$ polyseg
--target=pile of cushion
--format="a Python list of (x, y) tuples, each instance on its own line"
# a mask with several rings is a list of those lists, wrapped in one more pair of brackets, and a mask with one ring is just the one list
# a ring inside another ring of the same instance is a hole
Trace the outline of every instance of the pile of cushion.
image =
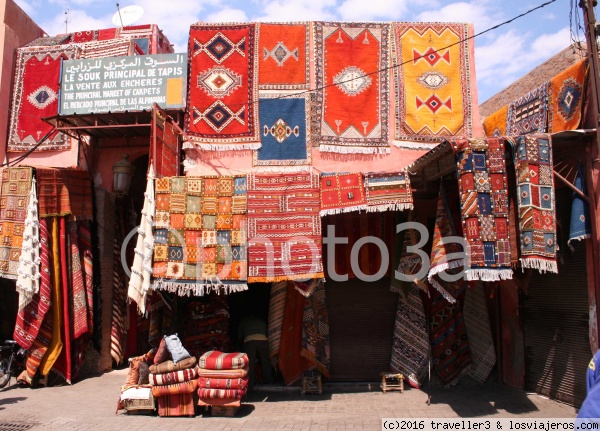
[(226, 406), (239, 407), (241, 399), (247, 390), (248, 382), (248, 373), (249, 365), (248, 356), (244, 353), (225, 353), (218, 351), (208, 351), (199, 358), (198, 365), (198, 378), (197, 383), (199, 400), (197, 405), (206, 406)]

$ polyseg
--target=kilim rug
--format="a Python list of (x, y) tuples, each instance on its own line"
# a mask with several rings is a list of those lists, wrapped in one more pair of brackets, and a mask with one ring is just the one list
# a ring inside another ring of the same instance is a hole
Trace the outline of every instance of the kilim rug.
[(91, 30), (89, 31), (83, 31), (71, 33), (70, 37), (71, 35), (70, 41), (74, 43), (78, 43), (94, 41), (98, 40), (98, 30)]
[(38, 195), (39, 217), (43, 218), (46, 217), (61, 216), (71, 214), (71, 205), (69, 191), (63, 169), (49, 168), (36, 168), (37, 191)]
[(468, 39), (470, 27), (466, 24), (454, 23), (425, 23), (402, 22), (394, 24), (395, 44), (394, 60), (395, 68), (395, 120), (395, 140), (424, 141), (437, 141), (450, 136), (464, 137), (472, 135), (471, 84), (470, 62), (473, 48), (472, 39)]
[(126, 39), (111, 39), (113, 40), (97, 41), (92, 41), (81, 44), (81, 53), (79, 58), (84, 59), (88, 59), (112, 57), (120, 57), (133, 55), (133, 41)]
[[(260, 89), (308, 89), (310, 81), (309, 72), (309, 31), (306, 23), (259, 23), (259, 44), (258, 48), (259, 66), (258, 84)], [(261, 106), (261, 116), (263, 115)]]
[[(27, 151), (33, 149), (52, 130), (52, 126), (41, 119), (58, 115), (58, 99), (61, 64), (61, 60), (78, 58), (80, 48), (76, 45), (65, 45), (54, 47), (17, 48), (13, 101), (13, 108), (11, 116), (7, 151)], [(52, 132), (44, 142), (37, 146), (36, 150), (66, 150), (70, 148), (70, 141), (67, 135), (61, 132)]]
[(121, 248), (124, 237), (125, 221), (122, 212), (123, 212), (122, 203), (116, 201), (115, 207), (113, 254), (113, 296), (112, 303), (111, 332), (110, 336), (111, 340), (111, 355), (114, 361), (119, 365), (124, 359), (124, 353), (126, 334), (126, 313), (127, 295), (124, 284), (124, 280), (125, 276), (121, 260)]
[(261, 93), (259, 105), (260, 113), (261, 147), (253, 153), (253, 166), (304, 165), (311, 163), (310, 127), (306, 127), (310, 114), (308, 93), (295, 95), (288, 93)]
[(330, 350), (329, 327), (329, 321), (324, 283), (318, 283), (315, 292), (308, 298), (304, 298), (304, 309), (303, 318), (301, 355), (310, 361), (325, 377), (329, 378), (330, 361), (331, 359)]
[(509, 212), (504, 141), (498, 138), (458, 140), (451, 143), (456, 156), (463, 232), (468, 247), (467, 254), (470, 266), (465, 262), (465, 280), (495, 281), (512, 278), (509, 224)]
[(86, 289), (83, 272), (81, 256), (79, 247), (77, 221), (72, 220), (67, 222), (68, 239), (68, 243), (70, 254), (70, 279), (71, 289), (70, 302), (71, 300), (70, 308), (72, 312), (73, 340), (77, 339), (84, 334), (88, 332), (88, 306), (86, 296)]
[(478, 282), (475, 286), (466, 290), (463, 314), (472, 357), (472, 366), (467, 375), (484, 384), (496, 362), (496, 357), (489, 316), (483, 284)]
[[(571, 243), (576, 240), (580, 241), (591, 237), (591, 227), (589, 203), (576, 193), (573, 193), (573, 199), (571, 209), (570, 227), (569, 234), (568, 245), (574, 253), (575, 249)], [(575, 187), (587, 196), (587, 188), (585, 182), (584, 172), (582, 163), (580, 162), (578, 167), (578, 171), (574, 183)]]
[(323, 216), (363, 210), (367, 210), (367, 200), (363, 174), (359, 172), (357, 173), (337, 173), (327, 174), (323, 173), (320, 180), (321, 186), (320, 190), (321, 202), (321, 206), (320, 215)]
[(554, 180), (551, 136), (544, 134), (521, 136), (512, 141), (517, 184), (520, 239), (520, 260), (523, 268), (537, 269), (542, 273), (546, 271), (558, 273), (556, 254), (557, 248)]
[(582, 60), (554, 77), (549, 84), (548, 96), (549, 100), (548, 125), (548, 133), (577, 129), (580, 125), (583, 105), (583, 95), (587, 66), (587, 60)]
[(505, 105), (504, 107), (486, 117), (483, 122), (484, 132), (486, 137), (501, 137), (506, 135), (507, 116), (508, 106), (509, 105)]
[(323, 278), (321, 224), (319, 213), (319, 177), (310, 171), (281, 173), (252, 173), (248, 177), (248, 282), (270, 282), (316, 278)]
[[(427, 276), (426, 269), (422, 270), (422, 257), (417, 253), (412, 251), (408, 252), (408, 247), (414, 247), (419, 248), (418, 243), (419, 243), (420, 235), (416, 229), (407, 229), (402, 231), (394, 236), (394, 268), (400, 273), (409, 278), (409, 280), (404, 280), (394, 273), (391, 280), (390, 291), (406, 296), (414, 286), (418, 287), (426, 292), (429, 289), (427, 283), (421, 280)], [(410, 211), (406, 221), (414, 223), (414, 213)], [(395, 225), (400, 224), (401, 220), (397, 219)], [(422, 278), (417, 275), (422, 271), (423, 273)]]
[(304, 305), (304, 297), (294, 289), (290, 282), (287, 287), (287, 291), (280, 348), (278, 360), (278, 364), (285, 384), (290, 385), (301, 378), (302, 374), (313, 365), (301, 354), (302, 336)]
[(395, 323), (390, 369), (396, 373), (402, 373), (410, 385), (418, 389), (422, 386), (427, 377), (430, 352), (428, 324), (419, 289), (411, 288), (406, 297), (399, 297)]
[(294, 288), (301, 294), (306, 298), (310, 297), (318, 287), (324, 283), (325, 279), (310, 279), (305, 282), (296, 280), (294, 282)]
[(538, 132), (546, 132), (547, 128), (548, 102), (548, 83), (544, 83), (539, 87), (533, 90), (521, 97), (511, 102), (508, 107), (507, 116), (507, 126), (506, 135), (511, 136), (518, 136)]
[(16, 279), (18, 274), (19, 258), (20, 257), (30, 192), (32, 184), (32, 168), (20, 168), (5, 168), (1, 170), (2, 179), (0, 201), (0, 277), (11, 279)]
[(78, 220), (84, 219), (93, 220), (93, 206), (92, 193), (93, 183), (89, 173), (85, 170), (73, 169), (65, 169), (65, 175), (69, 192), (71, 212)]
[(82, 265), (87, 305), (88, 332), (93, 334), (94, 326), (94, 285), (93, 281), (94, 275), (94, 271), (92, 245), (92, 232), (89, 220), (85, 220), (78, 222), (79, 246), (82, 259)]
[[(60, 282), (62, 297), (62, 311), (61, 339), (63, 344), (63, 348), (52, 369), (56, 373), (64, 378), (68, 384), (71, 384), (72, 376), (72, 348), (74, 339), (72, 335), (73, 333), (73, 316), (70, 305), (72, 295), (72, 291), (69, 280), (69, 261), (67, 249), (67, 230), (65, 217), (59, 217), (59, 239), (60, 261), (58, 262), (60, 269)], [(55, 267), (57, 262), (55, 261)]]
[(247, 290), (247, 286), (246, 183), (246, 176), (206, 176), (202, 177), (172, 177), (158, 178), (155, 183), (156, 201), (154, 258), (154, 277), (159, 279), (154, 285), (155, 289), (167, 290), (182, 295), (193, 295), (200, 296), (213, 290), (225, 293)]
[(270, 294), (270, 299), (268, 321), (269, 354), (273, 367), (277, 364), (278, 356), (280, 348), (284, 311), (286, 301), (287, 287), (288, 282), (286, 281), (272, 283)]
[(449, 303), (435, 288), (429, 288), (430, 297), (427, 302), (429, 321), (429, 334), (431, 346), (432, 364), (443, 386), (447, 387), (455, 385), (463, 375), (469, 370), (472, 363), (472, 358), (462, 313), (462, 306), (464, 302), (464, 294), (460, 295), (455, 303)]
[(260, 133), (258, 119), (258, 87), (257, 83), (258, 61), (257, 49), (258, 45), (257, 24), (195, 24), (191, 26), (188, 46), (189, 78), (185, 131), (188, 139), (198, 144), (201, 149), (207, 150), (256, 149), (260, 148)]
[(367, 211), (403, 211), (409, 209), (413, 209), (413, 204), (412, 191), (408, 171), (393, 173), (369, 173), (365, 174), (365, 187), (367, 206)]
[(389, 96), (389, 82), (388, 73), (378, 73), (389, 68), (389, 41), (390, 25), (385, 23), (361, 23), (315, 22), (313, 26), (314, 32), (318, 129), (315, 139), (320, 145), (320, 150), (338, 153), (362, 153), (366, 154), (389, 153), (388, 128)]

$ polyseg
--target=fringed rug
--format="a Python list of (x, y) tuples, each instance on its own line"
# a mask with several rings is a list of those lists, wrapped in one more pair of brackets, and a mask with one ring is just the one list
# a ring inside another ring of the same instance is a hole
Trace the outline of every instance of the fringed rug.
[(357, 173), (343, 173), (321, 174), (321, 186), (320, 190), (321, 202), (321, 206), (320, 215), (323, 216), (363, 210), (367, 210), (367, 201), (363, 174), (359, 172)]
[(253, 152), (253, 166), (282, 166), (311, 165), (310, 127), (306, 127), (310, 112), (309, 107), (310, 103), (308, 93), (294, 95), (289, 93), (270, 93), (261, 95), (259, 106), (260, 112), (261, 148)]
[(260, 89), (273, 89), (277, 90), (288, 89), (308, 89), (310, 81), (309, 70), (309, 31), (306, 23), (259, 23), (259, 68), (258, 83)]
[(28, 205), (32, 184), (32, 168), (24, 167), (16, 168), (3, 168), (1, 172), (0, 219), (0, 277), (11, 279), (17, 278), (20, 257)]
[(410, 385), (418, 389), (422, 386), (427, 377), (430, 352), (428, 323), (419, 289), (411, 288), (404, 299), (400, 295), (396, 315), (390, 369), (396, 373), (402, 373)]
[(395, 69), (396, 126), (395, 139), (401, 141), (437, 141), (450, 136), (472, 136), (471, 85), (471, 77), (470, 68), (473, 44), (469, 37), (469, 28), (468, 24), (452, 23), (424, 23), (404, 22), (393, 24), (395, 37), (395, 50), (393, 63), (399, 65)]
[(512, 278), (509, 220), (509, 207), (507, 185), (504, 141), (498, 138), (480, 139), (458, 140), (451, 143), (456, 157), (461, 207), (463, 234), (468, 246), (467, 255), (470, 261), (470, 268), (465, 269), (465, 280), (499, 281)]
[(68, 239), (68, 243), (70, 250), (70, 274), (71, 290), (70, 305), (73, 315), (73, 339), (77, 339), (84, 334), (88, 332), (88, 305), (86, 297), (86, 289), (83, 272), (81, 256), (79, 247), (77, 221), (73, 220), (67, 223)]
[(270, 299), (268, 321), (268, 323), (269, 356), (274, 367), (277, 363), (280, 347), (283, 321), (287, 290), (287, 281), (272, 283), (270, 294)]
[(541, 133), (546, 132), (547, 128), (548, 100), (548, 83), (544, 83), (539, 87), (533, 90), (521, 97), (511, 102), (508, 107), (507, 116), (507, 126), (506, 135), (511, 136), (518, 136), (530, 133)]
[(389, 89), (388, 73), (378, 73), (389, 68), (390, 26), (385, 23), (361, 23), (315, 22), (313, 26), (314, 32), (318, 122), (316, 140), (320, 145), (320, 151), (339, 153), (385, 154), (390, 152), (388, 135)]
[(498, 138), (506, 135), (507, 116), (508, 106), (509, 105), (505, 105), (504, 107), (486, 117), (483, 123), (484, 131), (486, 137), (496, 137)]
[(412, 191), (408, 171), (393, 173), (371, 173), (365, 174), (365, 186), (367, 206), (367, 211), (401, 211), (413, 209), (413, 204)]
[(319, 213), (319, 177), (308, 171), (282, 173), (253, 173), (248, 176), (248, 282), (268, 282), (317, 278), (323, 278), (321, 224)]
[(494, 344), (483, 283), (477, 283), (474, 287), (466, 290), (463, 314), (473, 362), (471, 368), (467, 374), (482, 384), (485, 382), (496, 362), (496, 357)]
[(520, 240), (520, 260), (523, 268), (537, 269), (542, 273), (548, 271), (558, 274), (558, 269), (556, 257), (557, 246), (556, 239), (556, 215), (553, 165), (551, 136), (544, 134), (517, 137), (513, 143), (514, 162), (516, 174), (518, 201)]
[(447, 387), (455, 385), (463, 375), (469, 370), (472, 363), (472, 358), (462, 313), (462, 306), (464, 302), (464, 294), (459, 296), (455, 303), (450, 303), (435, 289), (431, 287), (429, 290), (430, 298), (427, 302), (429, 310), (429, 334), (433, 359), (432, 364), (443, 386)]
[(205, 176), (203, 177), (168, 177), (155, 179), (156, 203), (154, 251), (154, 277), (158, 279), (154, 285), (154, 289), (166, 290), (183, 295), (201, 296), (214, 290), (226, 293), (247, 290), (246, 215), (246, 176)]
[[(580, 195), (574, 192), (572, 202), (568, 246), (574, 251), (572, 241), (580, 241), (591, 237), (591, 224), (589, 203), (583, 199)], [(582, 163), (580, 162), (578, 167), (578, 171), (573, 185), (584, 194), (587, 196), (587, 188), (585, 182), (585, 176)]]
[(70, 138), (62, 132), (52, 132), (44, 142), (40, 144), (41, 140), (52, 131), (52, 126), (41, 119), (58, 115), (58, 99), (61, 65), (63, 60), (78, 58), (81, 47), (74, 45), (64, 45), (55, 47), (37, 47), (17, 49), (17, 54), (13, 95), (13, 104), (8, 141), (8, 151), (28, 151), (33, 149), (37, 151), (48, 150), (68, 150), (70, 146)]
[(318, 371), (329, 379), (330, 362), (331, 358), (330, 351), (329, 326), (329, 320), (326, 299), (325, 287), (323, 283), (319, 283), (316, 288), (314, 293), (308, 298), (304, 298), (304, 306), (301, 355), (314, 364)]
[(193, 24), (190, 29), (188, 52), (190, 76), (194, 83), (188, 88), (187, 111), (185, 129), (186, 135), (203, 150), (224, 150), (260, 149), (260, 133), (258, 119), (258, 87), (257, 83), (258, 63), (258, 44), (257, 23), (246, 24)]
[(549, 92), (548, 133), (577, 129), (581, 121), (584, 95), (584, 88), (587, 65), (587, 60), (583, 60), (568, 68), (550, 80), (548, 94)]

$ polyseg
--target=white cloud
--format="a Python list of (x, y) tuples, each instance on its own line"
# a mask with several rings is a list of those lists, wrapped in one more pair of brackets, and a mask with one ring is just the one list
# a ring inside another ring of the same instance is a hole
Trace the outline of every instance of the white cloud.
[(398, 20), (407, 20), (412, 9), (421, 9), (422, 5), (426, 4), (436, 6), (436, 2), (427, 2), (423, 0), (345, 0), (338, 9), (338, 13), (343, 20), (356, 20), (365, 21), (378, 19), (387, 21)]
[(109, 15), (98, 18), (88, 15), (86, 11), (79, 9), (70, 9), (68, 17), (68, 24), (65, 28), (65, 16), (64, 11), (48, 17), (49, 18), (38, 23), (50, 35), (62, 34), (66, 32), (73, 32), (85, 30), (102, 29), (112, 26)]
[(336, 15), (331, 11), (336, 5), (336, 0), (275, 0), (263, 4), (260, 9), (251, 19), (255, 21), (268, 22), (308, 21), (313, 20), (331, 20), (336, 19)]
[(204, 21), (209, 22), (247, 22), (248, 18), (246, 14), (243, 10), (239, 9), (234, 9), (227, 8), (223, 9), (220, 9), (217, 11), (207, 15)]
[(475, 32), (482, 31), (496, 24), (499, 20), (499, 15), (496, 4), (488, 1), (479, 1), (470, 2), (457, 2), (446, 5), (439, 9), (426, 11), (419, 13), (416, 17), (417, 21), (433, 22), (437, 21), (446, 22), (460, 22), (473, 23), (475, 28)]
[(35, 12), (35, 8), (34, 7), (29, 1), (23, 0), (15, 0), (15, 2), (25, 13), (31, 17), (31, 15)]

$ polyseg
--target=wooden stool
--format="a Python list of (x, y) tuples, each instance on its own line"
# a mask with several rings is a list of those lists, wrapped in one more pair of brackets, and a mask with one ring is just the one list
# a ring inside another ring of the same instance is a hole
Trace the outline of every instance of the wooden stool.
[(322, 381), (321, 374), (317, 372), (305, 372), (302, 378), (302, 385), (301, 394), (303, 395), (307, 393), (322, 394)]
[(381, 386), (384, 394), (386, 391), (399, 390), (402, 394), (404, 391), (404, 378), (403, 374), (395, 373), (381, 372), (382, 379)]

